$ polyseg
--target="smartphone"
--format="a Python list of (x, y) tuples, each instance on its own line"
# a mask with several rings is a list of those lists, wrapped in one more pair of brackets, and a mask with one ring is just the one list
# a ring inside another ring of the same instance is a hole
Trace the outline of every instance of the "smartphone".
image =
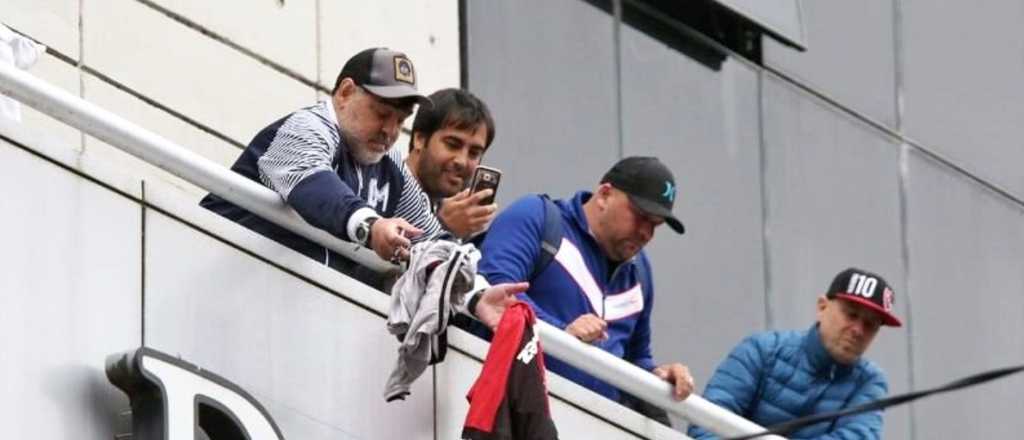
[(494, 203), (496, 192), (501, 178), (502, 172), (494, 168), (483, 166), (478, 166), (475, 171), (470, 185), (471, 193), (475, 193), (484, 189), (492, 189), (492, 194), (480, 202), (481, 205), (488, 205)]

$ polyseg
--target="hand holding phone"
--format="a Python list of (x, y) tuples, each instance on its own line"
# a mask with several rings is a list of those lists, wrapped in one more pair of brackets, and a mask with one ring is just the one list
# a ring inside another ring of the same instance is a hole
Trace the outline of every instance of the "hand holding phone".
[(494, 203), (496, 193), (502, 174), (500, 170), (494, 168), (483, 166), (478, 166), (475, 171), (470, 185), (471, 193), (475, 193), (484, 189), (492, 189), (491, 195), (481, 200), (480, 205), (489, 205)]

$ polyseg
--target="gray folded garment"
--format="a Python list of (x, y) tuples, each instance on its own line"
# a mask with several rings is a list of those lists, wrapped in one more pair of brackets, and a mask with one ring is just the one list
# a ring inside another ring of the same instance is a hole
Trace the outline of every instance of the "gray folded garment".
[(385, 386), (384, 397), (388, 402), (408, 396), (411, 384), (421, 375), (428, 365), (443, 361), (447, 347), (445, 331), (457, 307), (462, 305), (465, 296), (472, 288), (480, 253), (472, 244), (461, 244), (445, 240), (435, 240), (416, 244), (410, 251), (410, 262), (408, 270), (400, 277), (391, 290), (391, 301), (387, 323), (388, 331), (397, 336), (401, 342), (398, 358)]

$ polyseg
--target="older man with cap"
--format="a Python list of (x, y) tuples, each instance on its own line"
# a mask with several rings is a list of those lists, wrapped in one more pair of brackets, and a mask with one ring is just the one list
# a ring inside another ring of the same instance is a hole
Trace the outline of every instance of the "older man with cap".
[[(360, 52), (348, 60), (338, 76), (330, 99), (292, 113), (262, 129), (249, 144), (231, 169), (272, 189), (307, 222), (341, 239), (358, 243), (373, 249), (382, 259), (404, 256), (409, 243), (408, 236), (419, 231), (400, 218), (390, 218), (402, 196), (403, 181), (399, 167), (385, 155), (397, 139), (402, 122), (411, 114), (415, 103), (429, 104), (429, 99), (417, 92), (414, 65), (404, 54), (383, 48), (371, 48)], [(354, 265), (328, 249), (263, 219), (211, 193), (201, 201), (201, 205), (336, 269), (345, 270)]]
[[(629, 157), (618, 162), (605, 175), (593, 191), (579, 191), (571, 198), (552, 202), (544, 196), (530, 195), (517, 200), (495, 219), (483, 244), (479, 285), (529, 281), (529, 289), (519, 298), (531, 304), (539, 318), (567, 332), (585, 343), (593, 344), (674, 384), (673, 395), (680, 400), (688, 396), (694, 384), (687, 367), (677, 363), (655, 365), (650, 348), (650, 323), (654, 294), (651, 270), (643, 248), (654, 236), (656, 228), (666, 222), (676, 233), (684, 233), (683, 225), (671, 214), (677, 191), (674, 178), (666, 166), (654, 157)], [(556, 359), (544, 360), (549, 370), (614, 400), (620, 400), (621, 393), (611, 385)], [(549, 245), (544, 236), (550, 228), (546, 215), (549, 209), (554, 209), (561, 237)], [(545, 251), (555, 254), (548, 264), (537, 265)]]
[[(799, 417), (840, 410), (880, 399), (887, 394), (887, 382), (883, 371), (877, 365), (863, 357), (881, 326), (901, 327), (901, 321), (893, 315), (893, 291), (880, 275), (851, 267), (841, 272), (834, 278), (825, 295), (818, 297), (816, 304), (817, 322), (806, 331), (769, 331), (750, 336), (738, 345), (719, 366), (706, 387), (704, 397), (714, 403), (764, 426), (779, 424)], [(791, 433), (790, 439), (877, 439), (881, 437), (883, 418), (880, 410), (840, 418), (808, 426)], [(698, 439), (717, 438), (700, 427), (691, 426), (689, 435)]]

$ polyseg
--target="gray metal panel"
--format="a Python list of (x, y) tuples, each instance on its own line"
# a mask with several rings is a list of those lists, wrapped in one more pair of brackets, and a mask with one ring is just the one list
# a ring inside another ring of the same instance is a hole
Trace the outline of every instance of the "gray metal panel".
[(681, 236), (664, 225), (647, 248), (654, 271), (656, 294), (653, 316), (653, 346), (657, 362), (679, 361), (688, 364), (699, 384), (704, 384), (729, 349), (748, 333), (764, 329), (765, 321), (758, 95), (758, 73), (747, 65), (728, 58), (717, 73), (636, 29), (626, 26), (622, 27), (622, 82), (631, 86), (622, 88), (625, 155), (657, 155), (675, 173), (678, 189), (675, 211), (688, 230)]
[(1020, 198), (1024, 198), (1024, 174), (1019, 166), (1024, 160), (1024, 125), (1020, 123), (1024, 118), (1024, 58), (1020, 55), (1024, 46), (1024, 33), (1020, 33), (1020, 21), (1024, 14), (1024, 1), (952, 2), (913, 1), (907, 0), (903, 2), (904, 77), (905, 103), (904, 129), (910, 137), (939, 152), (961, 167), (1003, 187)]
[(893, 0), (870, 0), (851, 2), (832, 2), (808, 1), (803, 3), (809, 49), (805, 52), (798, 52), (769, 38), (762, 39), (765, 64), (792, 76), (801, 82), (838, 100), (842, 105), (850, 107), (887, 126), (896, 128), (896, 104), (893, 5)]
[[(916, 387), (922, 388), (940, 385), (957, 378), (989, 369), (1020, 363), (1024, 356), (1024, 253), (1024, 208), (1014, 204), (928, 158), (914, 154), (910, 161), (909, 199), (910, 287), (913, 297), (914, 364)], [(1024, 428), (1024, 420), (1020, 416), (1024, 377), (1015, 376), (997, 383), (925, 400), (915, 405), (917, 438), (1019, 438)]]
[[(765, 73), (763, 85), (764, 140), (770, 306), (774, 318), (773, 327), (804, 329), (814, 322), (815, 298), (824, 293), (832, 279), (842, 269), (853, 266), (877, 272), (885, 277), (896, 292), (896, 308), (898, 316), (907, 316), (906, 284), (902, 262), (899, 187), (899, 148), (892, 140)], [(888, 375), (890, 392), (897, 393), (909, 390), (907, 332), (897, 328), (884, 328), (880, 332), (866, 356), (881, 365)], [(885, 412), (885, 438), (909, 438), (909, 413), (904, 407)]]
[(618, 157), (619, 152), (613, 31), (613, 20), (609, 14), (580, 0), (533, 1), (521, 2), (467, 2), (468, 58), (469, 89), (488, 103), (494, 115), (497, 135), (484, 162), (505, 172), (497, 197), (505, 205), (527, 192), (544, 192), (561, 197), (593, 184)]
[(118, 415), (129, 407), (126, 396), (107, 381), (104, 370), (106, 356), (141, 345), (141, 236), (140, 207), (132, 201), (73, 174), (8, 143), (0, 141), (0, 161), (4, 167), (0, 181), (0, 242), (5, 250), (0, 255), (0, 342), (4, 354), (0, 355), (0, 406), (5, 438), (111, 438), (126, 431), (126, 419)]
[[(316, 286), (272, 266), (159, 213), (147, 215), (147, 244), (146, 345), (174, 354), (227, 378), (256, 396), (278, 420), (286, 438), (389, 438), (434, 439), (432, 379), (429, 372), (413, 385), (412, 394), (405, 402), (386, 404), (381, 394), (397, 355), (397, 340), (386, 332), (384, 318)], [(381, 423), (380, 414), (387, 414), (387, 423)]]

